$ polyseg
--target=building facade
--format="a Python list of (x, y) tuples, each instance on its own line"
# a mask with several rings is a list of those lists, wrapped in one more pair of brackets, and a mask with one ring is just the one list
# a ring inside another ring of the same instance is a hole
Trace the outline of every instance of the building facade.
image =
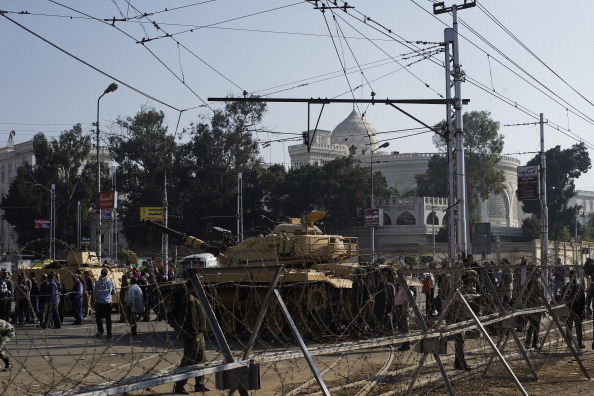
[[(291, 160), (291, 166), (298, 167), (308, 164), (322, 165), (342, 156), (353, 155), (363, 167), (373, 167), (373, 172), (380, 171), (387, 181), (388, 186), (397, 188), (400, 192), (404, 193), (416, 187), (415, 175), (424, 173), (427, 169), (429, 161), (436, 153), (419, 152), (403, 153), (397, 151), (379, 150), (377, 131), (354, 110), (348, 117), (331, 131), (323, 130), (309, 131), (312, 144), (309, 152), (304, 144), (289, 146), (288, 150)], [(446, 211), (448, 200), (442, 197), (415, 197), (411, 198), (394, 198), (387, 202), (376, 202), (376, 206), (384, 210), (384, 226), (378, 228), (377, 232), (381, 237), (382, 233), (397, 235), (399, 240), (408, 241), (427, 241), (432, 236), (434, 226), (427, 220), (434, 220), (437, 229), (447, 222)], [(521, 235), (520, 229), (522, 217), (521, 206), (516, 197), (517, 181), (517, 166), (521, 165), (520, 160), (504, 155), (496, 167), (505, 174), (505, 190), (481, 203), (480, 212), (482, 221), (490, 223), (494, 235), (499, 234)]]
[[(17, 173), (17, 168), (27, 163), (35, 167), (35, 158), (33, 148), (33, 142), (29, 141), (14, 145), (9, 143), (6, 147), (0, 148), (0, 197), (4, 197), (9, 191), (10, 185), (15, 178)], [(127, 247), (125, 239), (119, 232), (117, 238), (113, 229), (121, 229), (121, 226), (113, 227), (113, 222), (110, 220), (102, 222), (101, 232), (104, 243), (103, 249), (106, 251), (101, 256), (107, 256), (108, 247), (113, 247), (113, 251), (117, 251), (116, 244), (117, 239), (119, 247)], [(9, 252), (16, 251), (20, 248), (17, 243), (17, 236), (10, 224), (4, 220), (0, 218), (0, 254), (5, 254)], [(104, 148), (100, 148), (100, 155), (101, 161), (108, 164), (110, 170), (112, 169), (113, 161), (108, 151)], [(95, 240), (95, 232), (92, 232), (90, 241), (81, 241), (84, 243), (89, 242), (90, 246), (94, 246)], [(93, 149), (89, 157), (90, 162), (96, 160), (96, 151)], [(55, 223), (59, 226), (59, 217)], [(56, 191), (58, 199), (60, 192)], [(31, 223), (31, 227), (35, 226)]]

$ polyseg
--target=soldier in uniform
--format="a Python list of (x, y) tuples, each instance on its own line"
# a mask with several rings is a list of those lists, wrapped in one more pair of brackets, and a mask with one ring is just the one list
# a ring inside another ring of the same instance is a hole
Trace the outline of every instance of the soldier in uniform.
[(0, 319), (0, 359), (4, 362), (5, 366), (1, 371), (9, 371), (12, 367), (10, 360), (5, 348), (7, 342), (15, 336), (15, 332), (14, 328), (11, 324), (4, 320)]
[[(196, 296), (190, 291), (191, 287), (186, 283), (173, 292), (174, 294), (173, 299), (176, 303), (169, 315), (169, 323), (179, 332), (183, 339), (184, 349), (180, 367), (203, 363), (205, 359), (205, 344), (204, 333), (206, 329), (206, 320), (204, 312)], [(204, 377), (200, 376), (195, 378), (194, 392), (206, 392), (211, 390), (204, 385)], [(174, 394), (190, 394), (183, 388), (189, 379), (184, 379), (176, 382), (174, 388)]]
[[(530, 276), (526, 288), (525, 297), (526, 295), (526, 308), (534, 308), (543, 305), (544, 290), (542, 285), (540, 284), (539, 279), (540, 271), (535, 268), (531, 268)], [(541, 311), (536, 313), (527, 314), (528, 326), (525, 344), (525, 348), (529, 349), (531, 345), (536, 350), (538, 343), (538, 337), (542, 315)]]
[[(463, 285), (459, 288), (460, 292), (471, 306), (475, 313), (480, 310), (480, 295), (476, 291), (476, 285), (478, 281), (478, 272), (468, 269), (463, 272), (462, 279)], [(464, 321), (470, 319), (470, 315), (467, 311), (465, 304), (457, 296), (449, 306), (445, 315), (447, 323), (455, 323)], [(465, 359), (464, 351), (465, 337), (463, 331), (454, 335), (455, 347), (455, 354), (454, 369), (469, 371), (473, 368), (468, 365)]]

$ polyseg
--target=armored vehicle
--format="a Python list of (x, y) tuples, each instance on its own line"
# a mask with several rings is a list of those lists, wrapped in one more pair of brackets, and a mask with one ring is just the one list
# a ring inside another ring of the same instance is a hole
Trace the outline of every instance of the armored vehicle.
[[(96, 253), (87, 251), (73, 251), (68, 253), (66, 260), (56, 260), (42, 267), (30, 268), (19, 268), (18, 272), (22, 272), (28, 277), (31, 272), (35, 273), (36, 280), (40, 283), (41, 275), (53, 272), (60, 275), (60, 279), (65, 285), (66, 292), (72, 291), (73, 285), (72, 274), (78, 273), (82, 274), (86, 271), (90, 272), (91, 279), (95, 282), (100, 276), (101, 271), (104, 267), (100, 265), (97, 259)], [(112, 296), (112, 301), (115, 309), (119, 300), (119, 293), (122, 275), (127, 270), (124, 268), (112, 268), (108, 267), (110, 277), (114, 283), (116, 290), (116, 295)], [(72, 304), (68, 295), (62, 297), (64, 300), (64, 309), (66, 314), (70, 314), (72, 310)]]
[[(285, 267), (278, 288), (300, 332), (305, 335), (318, 336), (329, 334), (345, 334), (361, 331), (361, 326), (365, 327), (370, 315), (368, 283), (370, 268), (346, 262), (349, 258), (359, 256), (358, 238), (324, 234), (314, 223), (325, 216), (325, 212), (315, 211), (301, 218), (291, 218), (286, 222), (276, 225), (269, 234), (250, 237), (232, 246), (214, 245), (173, 230), (145, 219), (146, 225), (182, 240), (186, 245), (213, 253), (217, 256), (221, 267), (200, 269), (201, 280), (210, 298), (223, 330), (230, 334), (251, 333), (270, 282), (278, 266)], [(270, 336), (280, 336), (284, 333), (285, 319), (275, 300), (269, 310), (264, 325)]]

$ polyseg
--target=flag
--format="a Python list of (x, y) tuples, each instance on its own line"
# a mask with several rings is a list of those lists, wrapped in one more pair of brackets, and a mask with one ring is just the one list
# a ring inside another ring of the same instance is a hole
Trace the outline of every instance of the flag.
[(269, 147), (271, 143), (270, 141), (266, 141), (268, 142), (263, 142), (262, 145), (263, 148)]

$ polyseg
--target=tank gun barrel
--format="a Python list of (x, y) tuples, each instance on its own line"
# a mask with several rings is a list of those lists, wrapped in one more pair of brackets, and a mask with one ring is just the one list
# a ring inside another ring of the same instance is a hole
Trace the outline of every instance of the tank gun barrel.
[(172, 229), (156, 222), (147, 219), (143, 220), (145, 225), (149, 227), (171, 236), (180, 240), (184, 242), (187, 246), (197, 248), (203, 247), (204, 241), (200, 239), (193, 237)]

